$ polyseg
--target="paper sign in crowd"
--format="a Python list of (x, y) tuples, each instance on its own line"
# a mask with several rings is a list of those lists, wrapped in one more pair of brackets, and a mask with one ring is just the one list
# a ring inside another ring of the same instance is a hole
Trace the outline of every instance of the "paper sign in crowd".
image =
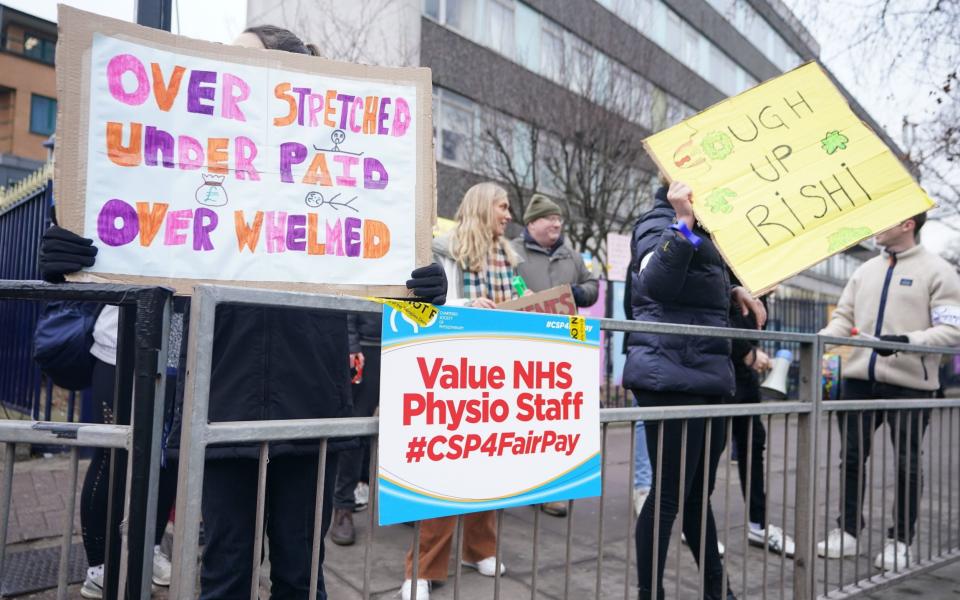
[(934, 205), (892, 152), (851, 110), (846, 100), (816, 63), (809, 63), (708, 109), (644, 141), (649, 152), (668, 179), (683, 181), (693, 189), (695, 216), (710, 233), (741, 282), (755, 293), (765, 291), (791, 276)]
[(379, 448), (379, 521), (380, 525), (543, 502), (597, 496), (601, 493), (598, 354), (600, 337), (599, 320), (573, 316), (438, 306), (428, 322), (415, 319), (391, 307), (385, 307), (382, 330)]
[[(92, 272), (168, 280), (228, 280), (236, 282), (401, 286), (418, 261), (415, 231), (429, 239), (432, 210), (432, 156), (422, 137), (429, 134), (430, 76), (426, 69), (380, 69), (333, 63), (312, 57), (207, 44), (113, 22), (116, 32), (94, 33), (84, 41), (82, 20), (108, 21), (69, 10), (61, 20), (63, 49), (89, 43), (84, 53), (58, 52), (62, 105), (79, 101), (84, 107), (60, 123), (61, 127), (77, 127), (84, 158), (58, 170), (57, 193), (65, 219), (75, 230), (93, 239), (100, 250)], [(87, 75), (72, 94), (70, 68)], [(70, 177), (82, 181), (77, 189), (65, 184)]]

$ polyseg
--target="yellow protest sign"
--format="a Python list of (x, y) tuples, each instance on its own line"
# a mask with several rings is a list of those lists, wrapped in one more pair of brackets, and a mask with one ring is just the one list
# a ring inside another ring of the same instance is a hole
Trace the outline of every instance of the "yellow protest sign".
[(817, 63), (811, 62), (718, 104), (645, 140), (647, 150), (669, 180), (681, 180), (692, 188), (695, 214), (703, 227), (708, 230), (742, 283), (754, 293), (766, 291), (785, 279), (897, 223), (935, 206), (881, 139), (853, 114), (846, 100)]

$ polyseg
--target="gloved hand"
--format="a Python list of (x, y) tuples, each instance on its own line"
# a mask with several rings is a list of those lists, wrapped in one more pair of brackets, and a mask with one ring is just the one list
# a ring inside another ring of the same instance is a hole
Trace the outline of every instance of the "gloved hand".
[(78, 271), (82, 268), (92, 266), (95, 262), (95, 257), (98, 251), (97, 247), (93, 246), (93, 240), (82, 237), (64, 228), (55, 225), (47, 229), (42, 236), (38, 260), (38, 266), (44, 280), (53, 283), (59, 283), (65, 280), (64, 275)]
[(448, 286), (446, 275), (442, 266), (436, 263), (412, 270), (411, 278), (406, 283), (406, 287), (414, 292), (417, 299), (436, 305), (441, 305), (445, 303)]
[[(909, 343), (909, 338), (904, 335), (882, 335), (878, 338), (882, 341), (902, 343)], [(879, 356), (887, 357), (897, 352), (897, 350), (889, 349), (874, 349)]]
[(576, 285), (572, 285), (571, 288), (574, 299), (576, 306), (580, 307), (585, 305), (586, 300), (584, 291), (581, 287)]

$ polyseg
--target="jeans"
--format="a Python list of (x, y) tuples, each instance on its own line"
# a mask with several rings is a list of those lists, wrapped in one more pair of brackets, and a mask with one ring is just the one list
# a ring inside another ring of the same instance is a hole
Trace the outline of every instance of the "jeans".
[[(206, 540), (201, 573), (201, 600), (248, 600), (250, 595), (259, 467), (256, 460), (239, 458), (211, 460), (206, 462), (203, 486), (202, 513)], [(265, 518), (266, 535), (269, 541), (271, 590), (270, 597), (274, 600), (303, 600), (308, 597), (311, 566), (318, 459), (317, 454), (271, 457), (267, 472)], [(325, 536), (331, 520), (333, 480), (337, 469), (337, 453), (327, 453), (325, 477), (321, 537)], [(317, 600), (327, 600), (322, 569), (324, 546), (321, 542)]]
[(644, 422), (638, 420), (636, 424), (635, 445), (635, 461), (634, 484), (635, 489), (651, 489), (653, 482), (653, 473), (647, 448), (647, 439)]
[[(862, 506), (867, 476), (864, 467), (871, 453), (873, 433), (886, 421), (897, 464), (894, 526), (888, 529), (886, 537), (910, 544), (914, 534), (918, 505), (922, 490), (921, 448), (930, 413), (928, 409), (917, 410), (845, 412), (839, 413), (837, 420), (841, 436), (846, 432), (842, 452), (844, 488), (843, 512), (837, 523), (849, 534), (857, 536), (865, 524), (862, 515)], [(892, 385), (853, 379), (844, 379), (841, 397), (846, 400), (884, 398), (888, 399), (930, 397), (932, 393)], [(860, 437), (864, 444), (860, 448)]]
[[(658, 539), (654, 540), (655, 502), (646, 502), (637, 521), (636, 541), (638, 577), (641, 600), (665, 599), (662, 582), (672, 528), (679, 511), (680, 498), (684, 498), (682, 527), (695, 561), (704, 572), (705, 598), (725, 598), (726, 594), (722, 588), (723, 564), (718, 551), (716, 526), (709, 498), (714, 486), (718, 462), (726, 443), (723, 419), (688, 419), (686, 446), (682, 446), (682, 420), (668, 420), (663, 422), (663, 453), (661, 461), (660, 504)], [(720, 404), (720, 397), (640, 391), (635, 393), (640, 406)], [(647, 438), (647, 449), (656, 475), (659, 427), (652, 427)], [(655, 479), (649, 497), (656, 499), (657, 487)], [(656, 548), (657, 572), (653, 572), (654, 547)], [(702, 541), (705, 564), (699, 565)], [(706, 528), (701, 532), (701, 516), (706, 516)], [(684, 480), (680, 481), (681, 464), (684, 465)], [(710, 430), (710, 445), (706, 447), (708, 426)], [(705, 468), (707, 473), (707, 487), (705, 495), (704, 484)]]

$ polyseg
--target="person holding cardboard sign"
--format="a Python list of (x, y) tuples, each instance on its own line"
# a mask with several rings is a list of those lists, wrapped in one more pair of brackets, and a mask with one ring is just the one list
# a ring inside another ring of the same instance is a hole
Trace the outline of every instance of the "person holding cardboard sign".
[[(512, 283), (518, 258), (503, 235), (511, 218), (507, 193), (500, 185), (488, 182), (474, 185), (466, 193), (455, 216), (457, 224), (451, 232), (434, 240), (433, 246), (435, 258), (443, 267), (450, 285), (447, 296), (448, 304), (494, 309), (498, 303), (518, 298)], [(431, 582), (447, 580), (447, 568), (457, 517), (443, 517), (422, 521), (420, 530), (418, 576), (416, 581), (412, 581), (413, 549), (408, 552), (406, 558), (406, 578), (401, 587), (402, 600), (411, 600), (415, 585), (417, 600), (429, 600)], [(481, 575), (494, 577), (498, 569), (502, 575), (506, 567), (496, 559), (496, 535), (494, 511), (467, 514), (464, 519), (463, 565), (476, 569)]]
[[(521, 237), (514, 240), (511, 245), (521, 261), (517, 266), (518, 273), (532, 292), (539, 292), (565, 284), (570, 284), (576, 306), (590, 306), (596, 302), (598, 294), (598, 280), (586, 267), (581, 257), (565, 243), (563, 232), (564, 221), (561, 207), (544, 194), (534, 194), (530, 199), (523, 217), (525, 228)], [(567, 513), (567, 502), (549, 502), (541, 505), (541, 509), (549, 515), (564, 517)]]
[[(631, 309), (633, 320), (706, 326), (729, 327), (729, 309), (734, 302), (742, 313), (754, 312), (759, 327), (767, 320), (764, 306), (741, 287), (731, 285), (724, 261), (707, 232), (698, 226), (692, 208), (692, 189), (680, 182), (658, 189), (653, 209), (640, 218), (631, 239), (638, 264), (631, 268)], [(703, 557), (705, 600), (735, 600), (734, 592), (723, 588), (723, 564), (718, 550), (716, 526), (704, 481), (705, 471), (712, 485), (725, 442), (723, 427), (716, 427), (705, 419), (688, 419), (685, 437), (680, 420), (669, 420), (647, 430), (647, 447), (654, 469), (654, 485), (649, 497), (660, 499), (659, 524), (655, 524), (655, 502), (645, 502), (636, 525), (637, 564), (640, 600), (664, 599), (665, 595), (662, 583), (671, 532), (682, 497), (684, 509), (683, 531), (696, 561)], [(628, 354), (623, 376), (624, 386), (634, 392), (639, 406), (653, 406), (718, 404), (735, 390), (729, 339), (631, 332), (627, 339)], [(657, 478), (658, 452), (661, 448), (660, 473)], [(703, 516), (707, 527), (700, 531)], [(660, 533), (654, 540), (655, 527)]]
[[(234, 421), (350, 417), (350, 382), (346, 318), (342, 315), (280, 307), (225, 305), (217, 308), (209, 405), (209, 421)], [(207, 450), (202, 502), (202, 512), (206, 537), (201, 574), (201, 600), (249, 597), (255, 532), (251, 526), (255, 521), (258, 481), (258, 448), (248, 445), (215, 446)], [(270, 445), (266, 489), (266, 529), (270, 542), (272, 599), (305, 598), (309, 594), (319, 451), (317, 442), (277, 442)], [(45, 278), (51, 281), (94, 264), (97, 251), (91, 240), (55, 226), (43, 234), (38, 265)], [(315, 55), (317, 51), (286, 29), (267, 25), (248, 29), (236, 41), (237, 45)], [(406, 285), (419, 299), (435, 304), (444, 304), (447, 285), (443, 270), (437, 263), (415, 269)], [(330, 451), (325, 469), (321, 538), (329, 529), (338, 453)], [(93, 336), (98, 343), (117, 346), (116, 307), (107, 306), (101, 313)], [(179, 445), (179, 422), (175, 422), (168, 442), (171, 451)], [(318, 600), (327, 600), (322, 568), (318, 580)], [(325, 552), (321, 543), (320, 558), (321, 566)]]

